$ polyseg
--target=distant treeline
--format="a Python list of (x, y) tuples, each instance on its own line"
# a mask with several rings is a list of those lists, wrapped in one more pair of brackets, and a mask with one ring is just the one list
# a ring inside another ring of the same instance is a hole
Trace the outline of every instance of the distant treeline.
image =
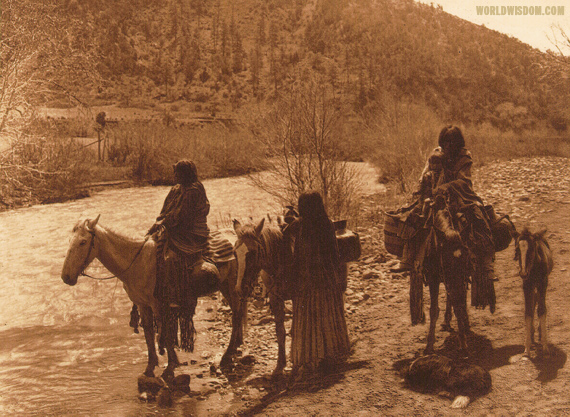
[(63, 0), (64, 12), (87, 23), (76, 36), (81, 39), (89, 36), (97, 47), (99, 59), (96, 66), (103, 80), (90, 94), (92, 98), (121, 102), (126, 105), (144, 106), (154, 101), (186, 100), (199, 110), (212, 113), (235, 110), (249, 102), (274, 100), (286, 87), (307, 77), (318, 76), (326, 80), (342, 98), (347, 110), (366, 115), (387, 104), (387, 97), (422, 103), (444, 120), (470, 124), (489, 122), (502, 129), (525, 129), (543, 121), (560, 130), (565, 130), (568, 117), (565, 109), (569, 89), (559, 87), (566, 82), (550, 71), (551, 57), (515, 39), (447, 14), (438, 6), (428, 6), (408, 0), (360, 0), (356, 2), (345, 0), (84, 0)]

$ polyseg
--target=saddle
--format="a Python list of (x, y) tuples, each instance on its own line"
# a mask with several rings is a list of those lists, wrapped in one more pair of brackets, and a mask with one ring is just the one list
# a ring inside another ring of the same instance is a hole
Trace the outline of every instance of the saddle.
[[(179, 346), (186, 351), (193, 351), (195, 334), (193, 320), (198, 298), (212, 293), (219, 289), (221, 281), (218, 267), (235, 259), (233, 252), (233, 246), (220, 232), (216, 231), (211, 233), (208, 239), (208, 246), (206, 250), (189, 255), (183, 253), (170, 245), (165, 239), (157, 241), (157, 279), (154, 294), (157, 299), (161, 301), (162, 317), (161, 328), (168, 328), (168, 332), (161, 331), (159, 339), (159, 345), (162, 349), (166, 345), (165, 338), (167, 333), (175, 335), (178, 324), (180, 329), (180, 341)], [(180, 308), (177, 312), (168, 309), (168, 290), (167, 286), (165, 250), (168, 256), (172, 256), (170, 261), (177, 276), (171, 280), (176, 287)]]

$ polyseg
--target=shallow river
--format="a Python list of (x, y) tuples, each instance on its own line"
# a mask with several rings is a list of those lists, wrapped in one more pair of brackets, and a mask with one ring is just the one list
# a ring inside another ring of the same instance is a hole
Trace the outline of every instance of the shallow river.
[[(0, 415), (109, 416), (169, 415), (215, 415), (231, 408), (231, 393), (222, 399), (216, 392), (199, 400), (187, 398), (168, 409), (161, 409), (156, 404), (138, 401), (136, 378), (145, 369), (147, 358), (143, 334), (134, 334), (128, 325), (131, 304), (118, 280), (96, 281), (82, 276), (76, 286), (70, 287), (63, 283), (60, 276), (72, 229), (77, 221), (101, 215), (100, 224), (134, 237), (144, 235), (158, 214), (169, 187), (144, 187), (102, 191), (89, 198), (61, 204), (43, 205), (0, 213)], [(267, 213), (278, 213), (282, 211), (273, 199), (251, 186), (246, 178), (204, 180), (211, 206), (210, 227), (228, 227), (230, 218), (259, 218)], [(202, 303), (198, 308), (196, 322), (198, 333), (196, 352), (206, 349), (219, 353), (209, 343), (203, 320), (205, 309)], [(108, 272), (96, 260), (89, 269), (90, 276), (109, 276)], [(166, 362), (165, 357), (160, 357), (161, 366)], [(196, 390), (194, 378), (190, 388)]]

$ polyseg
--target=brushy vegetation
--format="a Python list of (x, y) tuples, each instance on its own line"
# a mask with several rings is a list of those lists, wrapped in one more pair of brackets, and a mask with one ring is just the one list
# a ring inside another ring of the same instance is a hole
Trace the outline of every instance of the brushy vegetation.
[(83, 148), (71, 139), (52, 135), (40, 136), (31, 130), (12, 140), (11, 147), (0, 153), (0, 208), (11, 208), (34, 202), (46, 203), (57, 202), (88, 195), (88, 191), (82, 185), (89, 180), (89, 161), (93, 159)]
[[(364, 150), (369, 160), (378, 167), (380, 182), (393, 184), (396, 191), (405, 194), (415, 191), (420, 176), (430, 152), (436, 147), (440, 130), (447, 124), (426, 106), (401, 101), (390, 102), (370, 115), (359, 136), (355, 138), (356, 146)], [(570, 137), (544, 125), (538, 125), (533, 128), (515, 131), (498, 129), (489, 122), (475, 125), (460, 125), (466, 139), (466, 147), (472, 152), (475, 166), (480, 166), (492, 161), (535, 156), (553, 156), (570, 157)]]
[(2, 192), (0, 207), (10, 208), (32, 203), (61, 201), (88, 195), (89, 184), (115, 180), (130, 180), (135, 183), (172, 184), (173, 178), (172, 166), (178, 159), (187, 158), (196, 161), (201, 178), (222, 177), (245, 174), (263, 169), (266, 165), (263, 150), (256, 142), (254, 137), (242, 127), (236, 126), (230, 128), (222, 125), (212, 125), (201, 128), (177, 127), (160, 122), (138, 123), (125, 123), (103, 130), (104, 143), (102, 150), (103, 161), (98, 160), (97, 144), (93, 143), (95, 138), (86, 138), (87, 146), (77, 137), (72, 137), (78, 122), (73, 120), (68, 126), (51, 120), (34, 120), (26, 131), (11, 141), (9, 148), (0, 153), (0, 184)]
[(184, 158), (193, 159), (199, 168), (199, 173), (202, 178), (234, 176), (260, 170), (264, 165), (262, 150), (257, 146), (253, 137), (240, 127), (226, 127), (222, 125), (212, 125), (201, 128), (185, 127), (177, 127), (158, 122), (148, 123), (126, 123), (118, 127), (112, 128), (106, 133), (109, 144), (108, 158), (116, 166), (129, 166), (132, 170), (132, 178), (137, 181), (158, 184), (167, 184), (172, 182), (172, 165), (178, 160)]
[[(106, 143), (103, 153), (105, 162), (97, 161), (97, 145), (92, 143), (95, 137), (76, 138), (78, 126), (93, 133), (93, 128), (85, 120), (73, 121), (68, 125), (60, 121), (33, 119), (0, 155), (0, 208), (11, 208), (30, 203), (62, 201), (88, 195), (88, 184), (114, 180), (129, 180), (135, 183), (172, 184), (172, 164), (182, 158), (190, 158), (197, 163), (201, 178), (224, 177), (269, 170), (258, 186), (280, 198), (284, 205), (294, 203), (300, 193), (308, 189), (319, 189), (324, 196), (332, 216), (353, 218), (359, 192), (359, 175), (347, 161), (368, 161), (378, 167), (378, 181), (392, 184), (391, 191), (406, 195), (414, 191), (428, 155), (437, 144), (437, 137), (444, 124), (429, 108), (416, 103), (387, 100), (384, 104), (357, 118), (351, 115), (323, 86), (305, 84), (294, 88), (271, 107), (263, 108), (262, 114), (244, 113), (233, 125), (211, 124), (200, 128), (156, 121), (143, 123), (126, 122), (106, 127), (103, 133)], [(471, 126), (461, 125), (477, 166), (500, 159), (534, 156), (555, 156), (570, 157), (570, 139), (547, 127), (515, 132), (502, 130), (487, 123)]]
[(260, 121), (259, 141), (264, 147), (266, 155), (271, 158), (268, 175), (251, 177), (255, 184), (261, 189), (275, 196), (285, 205), (295, 205), (301, 193), (310, 190), (318, 190), (323, 197), (329, 215), (338, 218), (349, 218), (357, 209), (357, 198), (360, 184), (358, 171), (347, 163), (347, 151), (350, 146), (350, 138), (346, 136), (343, 127), (345, 119), (340, 103), (330, 87), (318, 79), (306, 81), (285, 90), (273, 107)]

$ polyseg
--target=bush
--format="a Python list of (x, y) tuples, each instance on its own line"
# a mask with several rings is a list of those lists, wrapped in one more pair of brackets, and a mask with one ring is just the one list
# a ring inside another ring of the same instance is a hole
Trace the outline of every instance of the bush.
[(396, 182), (401, 192), (414, 192), (427, 158), (432, 150), (437, 146), (437, 140), (439, 132), (444, 125), (436, 115), (424, 105), (406, 102), (389, 101), (383, 108), (378, 109), (369, 117), (369, 121), (363, 135), (366, 148), (370, 149), (369, 158), (380, 170), (380, 181), (385, 182)]
[(206, 160), (208, 165), (212, 168), (211, 176), (222, 177), (240, 175), (246, 174), (260, 170), (264, 165), (264, 157), (263, 150), (252, 134), (240, 128), (228, 128), (221, 125), (207, 127), (196, 132), (197, 138), (202, 144), (204, 152), (203, 156)]
[(352, 169), (348, 163), (344, 161), (342, 150), (347, 141), (342, 128), (344, 122), (342, 108), (329, 86), (315, 80), (308, 80), (301, 85), (293, 87), (279, 98), (272, 109), (262, 122), (261, 128), (255, 127), (260, 141), (264, 145), (267, 155), (271, 157), (271, 167), (266, 175), (252, 177), (253, 184), (275, 196), (284, 204), (296, 204), (300, 194), (309, 190), (318, 190), (323, 197), (328, 212), (332, 217), (343, 218), (351, 217), (356, 207), (360, 184), (358, 171)]
[(12, 145), (9, 153), (0, 154), (0, 168), (3, 174), (0, 179), (1, 201), (5, 208), (10, 208), (26, 204), (56, 202), (86, 196), (87, 192), (84, 187), (89, 178), (87, 162), (91, 156), (72, 139), (55, 136), (38, 136), (30, 134), (20, 136)]
[(466, 138), (467, 146), (472, 152), (474, 157), (475, 163), (481, 164), (500, 159), (506, 159), (522, 157), (543, 156), (555, 156), (570, 157), (570, 146), (566, 140), (555, 130), (544, 127), (531, 129), (518, 132), (500, 130), (487, 123), (468, 128), (464, 133)]
[(246, 134), (245, 130), (238, 128), (229, 129), (221, 125), (212, 125), (201, 128), (166, 126), (159, 122), (144, 124), (126, 123), (108, 131), (109, 144), (109, 158), (117, 165), (130, 165), (133, 179), (156, 184), (168, 184), (172, 182), (172, 165), (179, 159), (188, 158), (195, 161), (201, 178), (239, 175), (259, 170), (263, 163), (262, 150), (254, 143), (252, 135)]

